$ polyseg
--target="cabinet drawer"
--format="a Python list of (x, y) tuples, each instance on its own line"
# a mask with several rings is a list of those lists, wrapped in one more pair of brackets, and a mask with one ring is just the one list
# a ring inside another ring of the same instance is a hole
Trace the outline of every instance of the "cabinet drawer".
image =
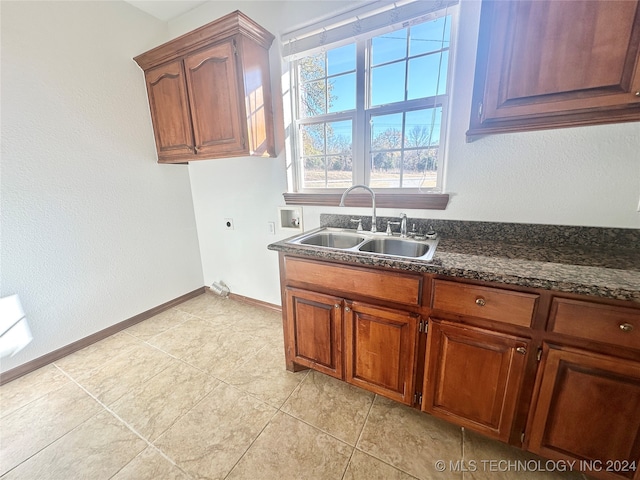
[(637, 349), (640, 349), (640, 310), (629, 308), (606, 305), (578, 300), (559, 298), (554, 298), (552, 305), (550, 320), (548, 328), (552, 332), (570, 335), (575, 337)]
[(432, 308), (456, 314), (481, 318), (524, 327), (529, 327), (532, 319), (537, 301), (539, 295), (510, 291), (497, 288), (463, 284), (442, 280), (435, 280), (432, 304)]
[(356, 267), (344, 266), (321, 262), (285, 257), (286, 282), (299, 282), (340, 292), (346, 295), (353, 294), (366, 296), (406, 305), (419, 305), (421, 301), (422, 281), (423, 276), (392, 272), (383, 272)]

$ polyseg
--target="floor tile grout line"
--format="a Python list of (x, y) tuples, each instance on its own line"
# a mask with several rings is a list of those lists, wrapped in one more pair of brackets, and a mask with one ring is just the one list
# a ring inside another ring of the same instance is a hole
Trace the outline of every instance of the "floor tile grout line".
[[(354, 449), (354, 454), (356, 450), (377, 460), (389, 466), (394, 469), (407, 475), (413, 478), (417, 479), (417, 477), (405, 471), (397, 465), (394, 465), (378, 457), (371, 452), (368, 452), (359, 447), (358, 445), (364, 434), (364, 430), (367, 426), (371, 412), (376, 401), (376, 399), (381, 396), (376, 393), (370, 406), (359, 436)], [(348, 461), (351, 462), (351, 460)]]
[(376, 398), (378, 394), (374, 394), (374, 396), (369, 406), (366, 416), (354, 445), (353, 449), (347, 462), (345, 469), (341, 478), (341, 480), (344, 480), (347, 472), (351, 463), (351, 461), (356, 450), (359, 442), (363, 434), (365, 428), (372, 408)]
[(336, 440), (340, 442), (353, 449), (357, 448), (353, 445), (331, 433), (317, 426), (312, 424), (307, 421), (296, 416), (288, 412), (279, 410), (279, 412), (288, 416), (295, 420), (299, 421), (316, 430), (331, 437)]
[(358, 446), (363, 434), (369, 419), (370, 414), (376, 399), (381, 398), (381, 395), (375, 394), (374, 400), (371, 405), (370, 409), (365, 421), (361, 434), (356, 444), (355, 449), (362, 453), (371, 457), (405, 474), (414, 479), (419, 480), (419, 478), (396, 465), (392, 464), (385, 460), (379, 457), (372, 452), (367, 451)]
[(279, 410), (275, 410), (273, 414), (269, 420), (265, 424), (260, 431), (250, 443), (238, 460), (234, 464), (224, 477), (226, 480), (229, 476), (246, 455), (251, 448), (262, 434), (267, 427), (273, 420), (279, 412)]
[[(131, 425), (127, 422), (114, 411), (96, 397), (84, 387), (73, 379), (74, 378), (69, 377), (73, 383), (74, 383), (103, 408), (108, 413), (121, 423), (144, 442), (147, 444), (147, 447), (151, 447), (167, 460), (173, 465), (179, 468), (175, 461), (169, 457), (161, 450), (150, 441), (143, 436)], [(89, 418), (93, 418), (99, 414), (97, 413)], [(80, 425), (83, 425), (88, 419)], [(128, 465), (132, 459), (125, 465)], [(77, 427), (72, 430), (73, 432)]]
[[(64, 366), (60, 365), (59, 362), (76, 354), (83, 351), (83, 349), (71, 353), (51, 363), (58, 368), (66, 375), (74, 381), (75, 377), (79, 378), (87, 378), (95, 373), (100, 369), (114, 360), (118, 356), (126, 352), (135, 346), (132, 344), (125, 347), (125, 348), (109, 359), (104, 363), (94, 367), (87, 371), (79, 374), (75, 374), (69, 371), (65, 370)], [(120, 334), (125, 334), (139, 342), (142, 341), (141, 340), (123, 331), (114, 334), (84, 348), (89, 348), (106, 340), (111, 339)]]
[[(171, 463), (176, 468), (190, 480), (193, 480), (193, 477), (182, 469), (181, 467), (174, 462), (168, 457), (159, 449), (155, 445), (151, 445), (146, 447), (148, 448), (150, 447), (161, 456)], [(143, 455), (146, 449), (145, 448), (123, 466), (108, 479), (110, 480), (115, 477), (135, 460)]]
[(122, 331), (143, 342), (148, 343), (151, 339), (175, 329), (176, 328), (183, 325), (188, 322), (194, 319), (205, 320), (192, 314), (188, 312), (180, 311), (180, 312), (194, 318), (189, 318), (179, 322), (177, 324), (173, 325), (162, 331), (155, 334), (150, 337), (145, 339), (138, 336), (132, 333), (128, 332), (129, 329), (134, 327), (140, 324), (153, 319), (155, 317), (152, 317)]
[(378, 394), (374, 394), (374, 396), (369, 407), (368, 411), (357, 439), (356, 440), (355, 445), (356, 449), (359, 443), (361, 439), (369, 419), (370, 414), (377, 397), (378, 397)]
[(31, 399), (26, 403), (22, 404), (11, 411), (7, 413), (0, 413), (0, 421), (6, 417), (8, 417), (18, 411), (47, 395), (56, 392), (66, 386), (69, 382), (69, 377), (53, 362), (41, 368), (51, 365), (62, 373), (68, 380), (63, 384), (38, 396)]

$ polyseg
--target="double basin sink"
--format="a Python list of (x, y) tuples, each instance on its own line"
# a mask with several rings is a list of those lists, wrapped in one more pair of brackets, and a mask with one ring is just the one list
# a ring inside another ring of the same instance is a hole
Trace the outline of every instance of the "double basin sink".
[(325, 228), (290, 239), (288, 243), (326, 248), (350, 252), (357, 252), (380, 255), (399, 257), (410, 259), (431, 260), (435, 252), (438, 240), (417, 240), (410, 238), (401, 238), (390, 236), (384, 233), (375, 233), (329, 228)]

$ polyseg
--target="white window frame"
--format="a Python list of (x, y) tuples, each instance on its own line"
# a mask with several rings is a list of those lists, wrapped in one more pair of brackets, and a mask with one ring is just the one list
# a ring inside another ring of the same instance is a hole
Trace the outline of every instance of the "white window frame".
[[(430, 193), (442, 193), (447, 159), (447, 145), (449, 125), (449, 105), (452, 96), (456, 50), (455, 40), (457, 36), (458, 20), (458, 5), (451, 5), (442, 9), (414, 19), (396, 24), (389, 28), (371, 32), (359, 38), (354, 37), (325, 47), (324, 50), (330, 50), (351, 43), (356, 43), (356, 106), (355, 110), (318, 115), (306, 118), (298, 118), (300, 96), (297, 81), (297, 60), (290, 60), (289, 65), (290, 70), (291, 114), (291, 136), (292, 171), (290, 188), (293, 192), (314, 194), (343, 192), (345, 188), (303, 188), (301, 153), (302, 152), (300, 126), (349, 119), (353, 119), (352, 145), (353, 185), (360, 184), (369, 185), (371, 168), (367, 166), (369, 155), (366, 148), (370, 146), (371, 134), (370, 120), (372, 115), (383, 115), (387, 113), (407, 112), (418, 109), (442, 107), (440, 138), (438, 149), (438, 165), (436, 186), (415, 188), (374, 188), (376, 192), (391, 194)], [(446, 81), (446, 94), (430, 97), (427, 104), (424, 99), (410, 100), (372, 107), (367, 104), (369, 98), (370, 78), (369, 51), (371, 38), (388, 31), (398, 30), (416, 24), (431, 21), (450, 14), (451, 20)], [(299, 58), (313, 52), (300, 53)]]

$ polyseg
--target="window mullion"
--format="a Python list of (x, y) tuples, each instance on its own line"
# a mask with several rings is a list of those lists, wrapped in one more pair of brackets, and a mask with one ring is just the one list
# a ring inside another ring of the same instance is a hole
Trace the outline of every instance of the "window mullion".
[(367, 76), (366, 47), (366, 40), (358, 40), (356, 43), (356, 109), (354, 121), (353, 144), (353, 184), (368, 184), (368, 168), (367, 164), (368, 154), (368, 140), (365, 122), (366, 87), (368, 80)]

